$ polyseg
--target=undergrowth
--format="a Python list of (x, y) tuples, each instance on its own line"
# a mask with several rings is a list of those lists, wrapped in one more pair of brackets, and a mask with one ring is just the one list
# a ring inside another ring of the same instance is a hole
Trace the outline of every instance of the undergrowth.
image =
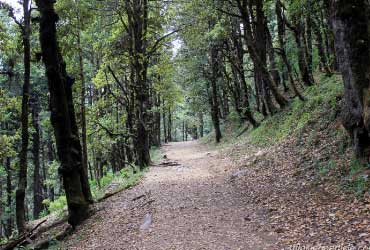
[(340, 108), (340, 104), (343, 94), (343, 84), (340, 76), (336, 75), (329, 77), (319, 73), (316, 78), (316, 84), (305, 89), (304, 94), (306, 100), (302, 101), (297, 98), (290, 101), (289, 105), (272, 116), (262, 120), (260, 126), (255, 129), (243, 127), (233, 118), (236, 114), (232, 114), (226, 123), (222, 125), (223, 136), (222, 143), (217, 146), (214, 142), (214, 136), (213, 132), (201, 141), (211, 145), (215, 145), (220, 149), (227, 148), (234, 144), (243, 145), (253, 145), (257, 147), (266, 147), (276, 145), (280, 143), (285, 139), (289, 137), (295, 137), (297, 150), (313, 150), (323, 143), (321, 136), (324, 134), (333, 144), (330, 146), (335, 148), (331, 150), (325, 147), (321, 149), (323, 154), (329, 154), (327, 159), (317, 159), (313, 158), (311, 164), (315, 172), (318, 182), (324, 182), (330, 179), (338, 181), (339, 185), (357, 196), (364, 194), (369, 189), (369, 180), (360, 174), (370, 166), (363, 166), (356, 161), (351, 159), (351, 148), (349, 138), (346, 131), (340, 124), (339, 116)]
[[(131, 168), (125, 168), (116, 173), (109, 172), (99, 180), (99, 184), (96, 180), (90, 180), (90, 186), (91, 190), (94, 200), (98, 200), (104, 196), (106, 192), (110, 185), (114, 184), (116, 190), (123, 190), (135, 186), (139, 182), (142, 177), (144, 173), (139, 171), (135, 171)], [(44, 200), (43, 203), (48, 209), (49, 213), (55, 213), (60, 216), (67, 212), (67, 205), (66, 196), (62, 195), (52, 202), (48, 199)], [(152, 162), (155, 163), (159, 162), (161, 158), (161, 152), (159, 147), (152, 148), (150, 153)]]
[[(328, 119), (332, 122), (335, 118), (335, 112), (338, 108), (338, 97), (343, 93), (343, 87), (340, 83), (338, 77), (334, 75), (333, 77), (320, 76), (317, 84), (308, 88), (303, 92), (307, 100), (303, 102), (297, 98), (293, 99), (290, 105), (280, 112), (271, 117), (265, 119), (257, 129), (252, 130), (248, 136), (250, 143), (258, 146), (273, 145), (278, 143), (290, 135), (298, 134), (308, 123), (316, 121), (318, 117)], [(321, 117), (321, 113), (326, 111), (323, 109), (329, 109), (334, 112), (328, 117)]]
[[(143, 172), (135, 172), (131, 169), (126, 168), (116, 173), (109, 172), (103, 177), (99, 180), (99, 184), (96, 180), (90, 180), (90, 186), (91, 190), (94, 200), (98, 200), (104, 196), (106, 192), (110, 185), (114, 184), (114, 188), (117, 190), (123, 190), (131, 187), (136, 185), (140, 180), (143, 175)], [(48, 212), (58, 214), (56, 215), (61, 216), (67, 212), (67, 204), (66, 195), (61, 195), (56, 200), (52, 201), (48, 199), (44, 200), (43, 203), (48, 209)]]

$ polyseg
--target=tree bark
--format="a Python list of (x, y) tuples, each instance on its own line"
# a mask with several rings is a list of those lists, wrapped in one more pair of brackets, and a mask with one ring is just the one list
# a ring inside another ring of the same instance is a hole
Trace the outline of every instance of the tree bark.
[(54, 2), (47, 0), (37, 0), (36, 3), (41, 14), (40, 21), (40, 41), (43, 61), (45, 65), (50, 95), (51, 122), (54, 128), (59, 160), (61, 164), (59, 171), (62, 175), (64, 188), (66, 193), (69, 216), (68, 222), (74, 227), (88, 217), (89, 211), (89, 196), (87, 186), (85, 173), (82, 163), (82, 150), (79, 137), (73, 103), (72, 90), (73, 79), (69, 77), (66, 71), (66, 66), (60, 53), (57, 40), (56, 28), (56, 24), (58, 17), (54, 9)]
[(148, 0), (134, 1), (126, 0), (125, 5), (128, 18), (129, 29), (131, 37), (131, 47), (130, 52), (132, 59), (131, 61), (134, 74), (133, 81), (135, 96), (136, 128), (135, 145), (137, 165), (140, 167), (141, 171), (150, 164), (150, 156), (149, 149), (150, 151), (148, 127), (149, 116), (149, 87), (147, 79), (148, 58), (147, 57), (147, 40), (148, 16)]
[(21, 123), (21, 133), (22, 143), (21, 150), (19, 156), (20, 161), (19, 168), (19, 176), (18, 187), (16, 191), (16, 220), (17, 226), (19, 233), (23, 233), (26, 230), (25, 225), (26, 220), (25, 213), (25, 193), (27, 186), (27, 157), (29, 140), (28, 125), (29, 103), (30, 75), (31, 58), (30, 35), (31, 29), (30, 4), (30, 0), (24, 0), (23, 3), (24, 19), (24, 23), (22, 27), (22, 35), (24, 59), (24, 76), (23, 91), (22, 100)]
[(168, 109), (168, 134), (167, 132), (168, 136), (168, 141), (171, 142), (172, 140), (172, 112), (170, 106)]
[(298, 89), (295, 83), (293, 76), (293, 70), (291, 65), (288, 59), (285, 47), (286, 42), (285, 41), (285, 29), (283, 9), (279, 0), (278, 2), (277, 0), (276, 5), (277, 22), (278, 28), (278, 35), (280, 47), (280, 55), (286, 67), (289, 81), (291, 86), (294, 93), (294, 94), (298, 96), (300, 100), (305, 100), (303, 96)]
[(38, 219), (40, 214), (43, 210), (43, 206), (42, 201), (43, 201), (42, 182), (40, 174), (40, 134), (39, 113), (40, 109), (39, 108), (39, 101), (36, 94), (31, 98), (32, 114), (32, 122), (34, 130), (35, 130), (32, 136), (33, 145), (32, 150), (34, 167), (33, 180), (33, 215), (34, 219)]
[(312, 25), (313, 33), (315, 34), (316, 38), (316, 46), (318, 50), (318, 54), (320, 59), (320, 67), (327, 75), (331, 75), (332, 73), (330, 68), (328, 64), (328, 59), (325, 50), (324, 45), (323, 38), (320, 25), (318, 24), (320, 23), (315, 20), (313, 20)]
[(202, 111), (199, 115), (199, 119), (200, 125), (199, 130), (201, 131), (199, 132), (201, 139), (204, 135), (204, 121), (203, 114)]
[(0, 202), (1, 200), (0, 205), (0, 216), (1, 214), (0, 223), (0, 238), (3, 238), (4, 233), (3, 227), (4, 223), (3, 225), (3, 220), (2, 215), (4, 214), (3, 211), (3, 201), (2, 203), (3, 199), (3, 178), (4, 177), (0, 176)]
[(81, 117), (82, 151), (82, 161), (83, 169), (85, 172), (83, 177), (85, 178), (84, 183), (88, 183), (85, 186), (88, 201), (93, 204), (93, 199), (90, 188), (88, 177), (88, 159), (87, 140), (86, 117), (86, 106), (85, 104), (86, 98), (85, 75), (84, 70), (83, 53), (81, 41), (81, 20), (79, 11), (77, 6), (76, 8), (77, 20), (78, 23), (77, 28), (78, 29), (77, 34), (78, 58), (79, 56), (79, 74), (81, 85), (81, 108), (80, 106)]
[(307, 4), (307, 11), (305, 21), (305, 27), (304, 40), (306, 54), (307, 62), (308, 69), (310, 74), (313, 80), (312, 72), (313, 70), (313, 59), (312, 52), (313, 54), (312, 37), (312, 18), (311, 14), (312, 10), (312, 5), (310, 1), (308, 1)]
[[(53, 143), (51, 137), (52, 135), (50, 129), (48, 132), (47, 146), (47, 150), (48, 160), (49, 165), (52, 164), (55, 159), (54, 154)], [(50, 200), (53, 201), (54, 201), (55, 197), (55, 187), (51, 186), (49, 186), (48, 189), (48, 195)]]
[[(268, 100), (266, 91), (270, 90), (272, 93), (276, 101), (280, 106), (280, 107), (284, 107), (288, 102), (286, 98), (282, 95), (280, 93), (270, 73), (267, 68), (266, 61), (266, 49), (262, 48), (262, 46), (266, 47), (266, 41), (264, 37), (265, 31), (265, 17), (263, 11), (263, 4), (262, 0), (258, 0), (253, 3), (250, 3), (245, 0), (237, 0), (237, 5), (243, 21), (244, 35), (249, 54), (253, 62), (255, 68), (256, 84), (260, 95), (264, 96), (265, 106), (269, 105), (272, 113), (274, 108), (269, 104), (270, 100)], [(257, 17), (256, 24), (255, 23), (256, 28), (255, 37), (252, 31), (251, 23), (252, 17), (251, 15), (253, 6), (256, 6)], [(263, 81), (264, 85), (258, 86), (261, 81)]]
[(218, 96), (218, 83), (220, 76), (220, 60), (219, 50), (216, 46), (212, 46), (210, 50), (210, 57), (211, 73), (210, 84), (211, 90), (209, 94), (210, 94), (211, 98), (211, 106), (212, 118), (215, 131), (216, 142), (218, 143), (220, 142), (222, 137), (220, 125), (220, 110)]
[[(5, 162), (7, 178), (6, 179), (6, 190), (7, 196), (6, 200), (7, 200), (6, 204), (9, 210), (12, 211), (12, 182), (11, 161), (10, 157), (6, 157), (6, 164)], [(6, 226), (6, 235), (8, 238), (11, 237), (13, 228), (13, 221), (12, 214), (8, 212), (8, 216)]]
[[(310, 70), (307, 55), (307, 47), (304, 45), (308, 42), (303, 40), (307, 39), (306, 38), (304, 30), (304, 26), (302, 22), (301, 17), (299, 14), (295, 14), (292, 19), (293, 19), (292, 23), (289, 22), (283, 12), (281, 12), (284, 19), (284, 22), (287, 27), (291, 30), (294, 36), (298, 52), (297, 51), (298, 60), (298, 64), (301, 75), (302, 81), (306, 86), (311, 86), (314, 84), (314, 80), (312, 74), (312, 70)], [(282, 6), (282, 4), (280, 0), (276, 0), (279, 1), (279, 5)]]
[(354, 145), (355, 153), (358, 159), (365, 164), (369, 164), (370, 146), (370, 81), (369, 77), (370, 73), (370, 47), (369, 16), (370, 10), (368, 1), (364, 0), (349, 1), (345, 0), (333, 0), (333, 24), (335, 32), (335, 44), (337, 53), (337, 57), (343, 77), (345, 90), (342, 111), (342, 118), (343, 124), (351, 136)]
[(167, 129), (167, 122), (166, 113), (165, 102), (163, 98), (162, 101), (162, 112), (163, 126), (164, 142), (166, 143), (168, 142)]

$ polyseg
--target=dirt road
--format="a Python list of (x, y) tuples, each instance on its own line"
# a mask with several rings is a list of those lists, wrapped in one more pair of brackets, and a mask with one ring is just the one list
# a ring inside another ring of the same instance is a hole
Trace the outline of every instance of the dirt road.
[(167, 166), (153, 166), (146, 174), (142, 182), (134, 188), (122, 192), (99, 205), (99, 211), (93, 216), (70, 238), (64, 244), (65, 249), (76, 250), (89, 249), (168, 250), (242, 250), (275, 249), (276, 236), (267, 232), (260, 233), (251, 216), (251, 210), (255, 206), (242, 196), (230, 178), (230, 159), (194, 141), (190, 142), (173, 143), (163, 146), (163, 152), (171, 163), (178, 163)]

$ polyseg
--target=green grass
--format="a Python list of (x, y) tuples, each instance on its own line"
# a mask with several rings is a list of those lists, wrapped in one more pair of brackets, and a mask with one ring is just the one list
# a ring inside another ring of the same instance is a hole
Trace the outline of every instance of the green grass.
[[(94, 200), (98, 200), (104, 196), (109, 185), (113, 183), (117, 184), (116, 190), (123, 190), (129, 188), (138, 184), (142, 177), (144, 173), (140, 172), (134, 173), (132, 169), (122, 169), (122, 170), (114, 174), (110, 172), (105, 176), (100, 179), (100, 188), (96, 180), (90, 180), (90, 186), (91, 190)], [(55, 213), (59, 216), (62, 216), (67, 210), (67, 204), (66, 197), (67, 196), (63, 195), (54, 201), (50, 201), (49, 199), (44, 200), (43, 203), (48, 209), (49, 213)]]
[(134, 173), (133, 169), (122, 169), (122, 170), (115, 174), (109, 173), (100, 180), (100, 188), (95, 181), (91, 182), (91, 185), (90, 185), (94, 200), (98, 200), (102, 198), (104, 196), (109, 185), (113, 183), (117, 185), (116, 190), (123, 190), (129, 188), (138, 184), (142, 177), (144, 173), (139, 171), (140, 172)]
[(349, 179), (349, 180), (345, 187), (349, 190), (353, 192), (356, 196), (361, 197), (365, 192), (369, 190), (369, 181), (365, 177), (360, 174), (369, 168), (363, 164), (361, 164), (358, 160), (354, 159), (352, 159), (350, 164)]
[(296, 98), (292, 101), (288, 107), (263, 121), (257, 129), (252, 130), (248, 136), (252, 144), (260, 146), (269, 145), (273, 145), (279, 143), (289, 135), (293, 134), (297, 134), (310, 122), (315, 122), (325, 110), (332, 110), (331, 115), (326, 118), (331, 120), (335, 119), (335, 112), (337, 109), (338, 104), (337, 97), (341, 95), (343, 91), (343, 87), (337, 76), (328, 77), (320, 76), (318, 83), (313, 86), (306, 89), (304, 95), (307, 100), (303, 102)]

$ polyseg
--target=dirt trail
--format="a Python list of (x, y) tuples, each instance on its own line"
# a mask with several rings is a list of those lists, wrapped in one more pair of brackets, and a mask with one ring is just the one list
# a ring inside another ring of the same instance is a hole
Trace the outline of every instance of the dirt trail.
[[(276, 237), (268, 232), (260, 232), (257, 227), (264, 221), (255, 222), (251, 213), (256, 210), (250, 202), (240, 194), (238, 188), (230, 179), (230, 160), (203, 145), (193, 142), (172, 143), (162, 148), (169, 160), (180, 164), (176, 166), (156, 166), (151, 168), (145, 176), (142, 183), (131, 189), (123, 192), (98, 205), (98, 212), (87, 221), (64, 245), (65, 249), (75, 250), (90, 249), (102, 249), (177, 250), (242, 250), (275, 249)], [(153, 219), (148, 229), (139, 229), (148, 213)]]

